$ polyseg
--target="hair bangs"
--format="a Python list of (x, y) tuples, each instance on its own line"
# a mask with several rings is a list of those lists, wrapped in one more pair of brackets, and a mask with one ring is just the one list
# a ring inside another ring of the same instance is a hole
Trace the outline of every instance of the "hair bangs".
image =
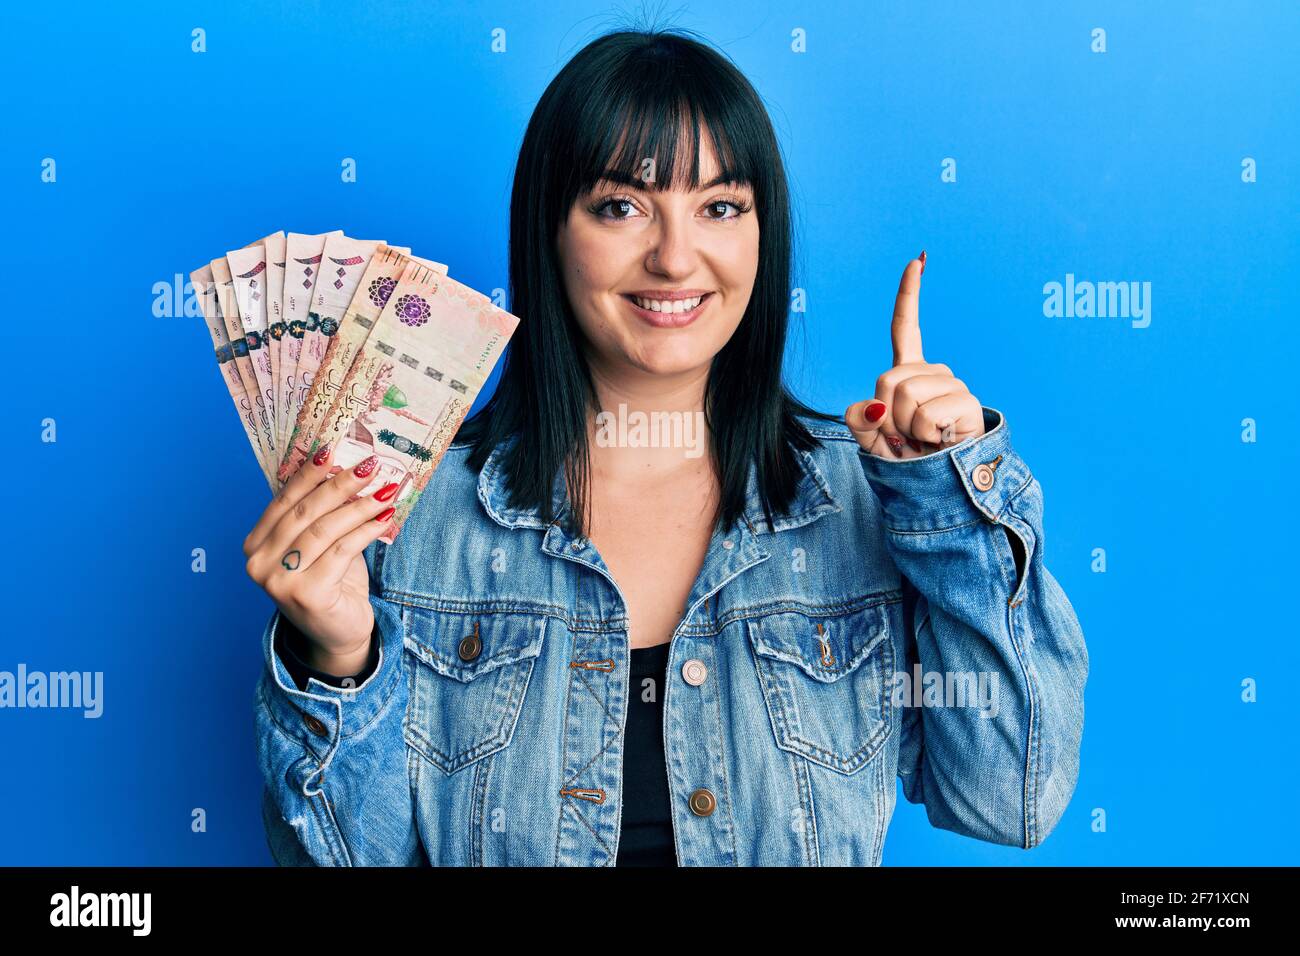
[(651, 190), (699, 190), (708, 184), (702, 181), (700, 155), (706, 142), (712, 149), (716, 165), (711, 182), (758, 187), (766, 154), (763, 143), (751, 135), (742, 111), (727, 105), (735, 99), (727, 88), (734, 85), (726, 71), (717, 70), (713, 59), (696, 60), (688, 47), (657, 48), (651, 45), (623, 62), (621, 70), (592, 92), (572, 131), (574, 180), (571, 195), (565, 197), (566, 203), (604, 181)]

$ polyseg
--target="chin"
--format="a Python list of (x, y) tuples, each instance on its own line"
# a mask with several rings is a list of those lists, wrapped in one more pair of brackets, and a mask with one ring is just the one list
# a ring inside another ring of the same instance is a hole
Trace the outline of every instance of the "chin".
[(625, 354), (627, 362), (648, 373), (667, 376), (685, 373), (699, 368), (711, 362), (715, 351), (702, 347), (700, 342), (691, 340), (692, 336), (680, 336), (678, 341), (639, 342)]

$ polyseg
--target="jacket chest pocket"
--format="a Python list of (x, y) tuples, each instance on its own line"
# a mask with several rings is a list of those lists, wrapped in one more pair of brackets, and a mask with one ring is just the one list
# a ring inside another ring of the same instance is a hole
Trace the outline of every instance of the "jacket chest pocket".
[(543, 647), (547, 617), (539, 615), (492, 612), (483, 614), (438, 611), (408, 605), (403, 608), (404, 644), (407, 657), (410, 698), (403, 726), (406, 743), (448, 775), (510, 744), (537, 658)]
[(892, 727), (891, 684), (894, 652), (888, 626), (887, 605), (877, 605), (845, 614), (825, 616), (800, 612), (775, 613), (747, 623), (755, 662), (777, 746), (837, 772), (852, 775), (872, 759), (886, 741)]

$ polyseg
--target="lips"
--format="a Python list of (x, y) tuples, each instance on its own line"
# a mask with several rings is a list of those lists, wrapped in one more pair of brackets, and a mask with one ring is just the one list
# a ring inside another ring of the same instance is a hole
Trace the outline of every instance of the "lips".
[[(707, 306), (714, 293), (691, 290), (684, 290), (677, 292), (642, 296), (637, 294), (625, 293), (621, 295), (629, 304), (634, 313), (649, 324), (663, 328), (674, 328), (684, 326), (694, 321)], [(677, 311), (677, 303), (689, 302), (694, 298), (699, 298), (698, 303), (689, 310)], [(642, 302), (652, 307), (647, 308)]]

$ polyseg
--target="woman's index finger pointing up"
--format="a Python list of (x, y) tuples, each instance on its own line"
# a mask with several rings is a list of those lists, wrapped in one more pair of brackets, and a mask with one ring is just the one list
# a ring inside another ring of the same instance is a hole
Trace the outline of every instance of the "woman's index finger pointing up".
[(895, 304), (891, 328), (894, 358), (893, 365), (924, 362), (919, 324), (919, 302), (920, 278), (924, 268), (924, 251), (919, 258), (909, 262), (903, 274)]

